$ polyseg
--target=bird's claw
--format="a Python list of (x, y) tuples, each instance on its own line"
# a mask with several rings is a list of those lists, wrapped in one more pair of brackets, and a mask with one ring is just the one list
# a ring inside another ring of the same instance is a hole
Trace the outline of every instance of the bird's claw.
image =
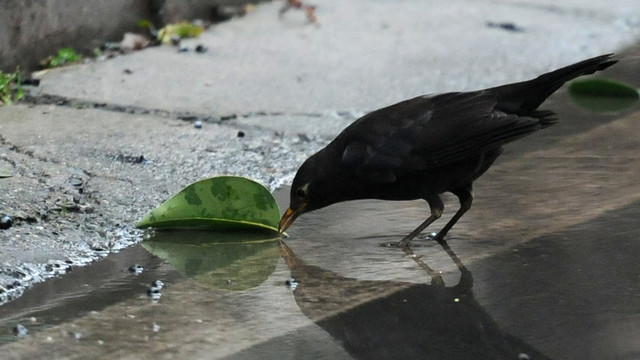
[(412, 244), (411, 241), (408, 241), (402, 240), (396, 243), (396, 247), (400, 248), (401, 249), (410, 248)]
[(381, 248), (382, 247), (391, 248), (395, 248), (404, 249), (412, 247), (412, 245), (410, 241), (399, 241), (397, 242), (388, 242), (380, 243)]

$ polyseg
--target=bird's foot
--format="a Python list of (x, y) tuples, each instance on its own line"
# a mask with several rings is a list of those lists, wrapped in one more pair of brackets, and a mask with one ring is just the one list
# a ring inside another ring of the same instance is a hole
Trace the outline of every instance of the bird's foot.
[[(396, 248), (404, 249), (409, 248), (418, 248), (428, 246), (423, 240), (429, 240), (427, 241), (435, 240), (441, 243), (441, 240), (436, 239), (436, 233), (432, 233), (427, 235), (422, 238), (417, 238), (411, 239), (406, 237), (401, 240), (397, 242), (387, 242), (379, 244), (381, 247)], [(416, 242), (412, 241), (416, 239)]]
[(409, 239), (405, 238), (397, 242), (387, 242), (379, 244), (381, 247), (396, 248), (404, 249), (409, 248), (417, 248), (421, 247), (428, 246), (423, 240), (428, 241), (435, 241), (441, 245), (446, 244), (446, 242), (442, 236), (440, 236), (440, 233), (433, 232), (420, 237), (416, 239), (419, 243), (416, 243)]
[(380, 243), (381, 248), (382, 247), (393, 248), (405, 249), (413, 247), (412, 241), (412, 237), (407, 236), (401, 240), (396, 242), (388, 242)]
[(405, 242), (401, 240), (402, 241), (394, 242), (388, 242), (380, 243), (381, 248), (382, 247), (393, 248), (399, 248), (401, 249), (410, 248), (412, 245), (410, 241)]
[(408, 249), (412, 247), (412, 239), (407, 237), (404, 238), (396, 243), (395, 242), (395, 247), (402, 249)]

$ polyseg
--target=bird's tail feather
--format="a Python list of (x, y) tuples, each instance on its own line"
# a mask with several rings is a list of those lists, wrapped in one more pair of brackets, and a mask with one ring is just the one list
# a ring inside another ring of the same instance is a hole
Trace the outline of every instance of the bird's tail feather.
[(539, 121), (540, 128), (544, 128), (549, 126), (557, 122), (558, 119), (555, 117), (556, 113), (552, 111), (548, 110), (534, 110), (527, 116), (538, 119)]
[(618, 61), (613, 58), (613, 54), (607, 54), (588, 59), (556, 70), (542, 75), (532, 80), (500, 86), (492, 89), (497, 93), (498, 107), (504, 111), (515, 113), (522, 116), (530, 116), (542, 119), (551, 119), (549, 114), (541, 116), (534, 111), (552, 94), (560, 88), (565, 83), (577, 77), (594, 73), (607, 68)]

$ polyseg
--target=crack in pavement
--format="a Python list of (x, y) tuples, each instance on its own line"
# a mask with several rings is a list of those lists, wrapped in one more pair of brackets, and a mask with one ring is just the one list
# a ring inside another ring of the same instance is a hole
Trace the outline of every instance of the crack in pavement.
[[(318, 112), (297, 112), (275, 111), (250, 111), (242, 113), (235, 113), (220, 115), (203, 114), (185, 111), (173, 111), (161, 109), (152, 109), (140, 106), (130, 105), (125, 105), (93, 101), (48, 94), (29, 95), (29, 94), (24, 96), (20, 102), (31, 105), (53, 105), (73, 108), (76, 109), (98, 109), (113, 112), (141, 115), (147, 115), (189, 121), (200, 121), (212, 123), (220, 123), (241, 118), (251, 118), (273, 116), (292, 116), (318, 118), (328, 115), (326, 113)], [(346, 119), (355, 119), (363, 111), (351, 110), (337, 110), (331, 112), (336, 116)]]

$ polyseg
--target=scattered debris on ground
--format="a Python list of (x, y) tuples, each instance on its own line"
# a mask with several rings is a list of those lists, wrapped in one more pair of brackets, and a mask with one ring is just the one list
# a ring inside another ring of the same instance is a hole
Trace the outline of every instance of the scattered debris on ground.
[(149, 46), (151, 42), (149, 38), (143, 35), (134, 33), (128, 33), (130, 32), (124, 34), (123, 38), (120, 43), (120, 51), (126, 52), (136, 50), (140, 50)]
[(148, 288), (147, 293), (155, 303), (156, 302), (162, 297), (161, 291), (164, 287), (164, 283), (159, 280), (155, 280), (157, 281), (152, 282), (150, 286)]
[(143, 266), (142, 266), (138, 264), (135, 264), (130, 267), (129, 268), (129, 272), (133, 273), (136, 275), (137, 275), (141, 274), (144, 270)]
[(507, 31), (516, 32), (524, 32), (524, 28), (521, 27), (511, 22), (500, 22), (502, 23), (487, 22), (486, 25), (488, 27), (502, 29)]
[(9, 229), (12, 225), (13, 224), (13, 220), (11, 216), (7, 215), (5, 215), (0, 218), (0, 229), (3, 230)]
[(167, 44), (175, 42), (176, 38), (180, 39), (197, 37), (205, 30), (204, 25), (200, 22), (181, 22), (174, 24), (170, 24), (160, 29), (157, 36), (162, 43)]
[(17, 324), (16, 327), (13, 328), (13, 332), (15, 336), (22, 337), (27, 335), (28, 334), (28, 330), (25, 326), (21, 324)]
[(53, 68), (71, 64), (79, 62), (83, 59), (82, 55), (78, 54), (74, 49), (70, 47), (66, 47), (59, 50), (55, 56), (49, 56), (41, 61), (42, 68)]
[(282, 17), (288, 10), (293, 9), (297, 9), (302, 10), (305, 12), (310, 23), (317, 25), (320, 25), (315, 14), (316, 5), (311, 5), (305, 4), (300, 0), (286, 0), (285, 4), (282, 7), (279, 12), (279, 16)]

